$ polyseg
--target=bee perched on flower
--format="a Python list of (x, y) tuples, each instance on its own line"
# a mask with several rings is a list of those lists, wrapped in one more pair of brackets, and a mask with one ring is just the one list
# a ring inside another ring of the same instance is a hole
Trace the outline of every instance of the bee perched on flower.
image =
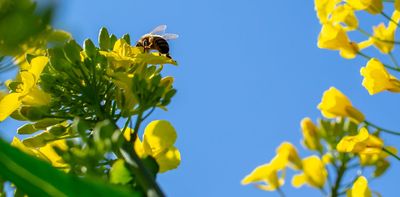
[(143, 47), (146, 53), (152, 50), (155, 50), (169, 58), (171, 58), (169, 54), (169, 45), (167, 41), (170, 40), (178, 38), (178, 34), (165, 34), (165, 31), (167, 27), (166, 25), (160, 25), (150, 32), (144, 35), (137, 41), (136, 46), (139, 47)]

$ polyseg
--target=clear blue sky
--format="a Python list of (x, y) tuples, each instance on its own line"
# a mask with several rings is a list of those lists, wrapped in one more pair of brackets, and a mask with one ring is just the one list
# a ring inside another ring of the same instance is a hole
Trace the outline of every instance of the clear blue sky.
[[(110, 1), (87, 1), (69, 0), (60, 2), (55, 26), (71, 32), (73, 37), (81, 43), (86, 38), (97, 40), (98, 30), (103, 26), (119, 36), (129, 32), (133, 40), (160, 24), (168, 24), (168, 32), (180, 34), (180, 38), (171, 42), (171, 56), (178, 60), (180, 67), (166, 66), (165, 71), (176, 78), (175, 87), (179, 90), (169, 108), (169, 112), (157, 111), (150, 119), (166, 119), (173, 123), (178, 132), (177, 145), (181, 152), (182, 158), (181, 166), (176, 170), (160, 175), (158, 181), (168, 196), (278, 196), (277, 193), (270, 193), (258, 190), (251, 186), (240, 186), (240, 180), (255, 167), (268, 161), (274, 156), (276, 147), (284, 140), (290, 141), (297, 146), (302, 157), (311, 155), (300, 146), (301, 133), (299, 123), (305, 115), (315, 119), (321, 116), (316, 107), (324, 90), (334, 85), (346, 94), (370, 121), (394, 130), (400, 130), (398, 110), (398, 95), (385, 93), (371, 97), (361, 85), (362, 80), (358, 69), (366, 62), (361, 58), (349, 61), (340, 58), (337, 52), (318, 49), (316, 43), (320, 27), (315, 15), (313, 1), (285, 0), (258, 0), (249, 1), (229, 0), (209, 0), (195, 1), (175, 0), (163, 1), (159, 0), (147, 1), (118, 0)], [(370, 183), (371, 188), (380, 192), (385, 196), (394, 196), (396, 190), (394, 186), (400, 172), (400, 162), (391, 160), (395, 164), (384, 177)], [(294, 190), (290, 184), (292, 173), (289, 173), (283, 189), (288, 196), (320, 196), (319, 191), (306, 187)], [(399, 147), (399, 138), (393, 138), (385, 142)], [(18, 126), (14, 124), (5, 124), (10, 133)], [(380, 16), (375, 16), (376, 20), (383, 20)]]

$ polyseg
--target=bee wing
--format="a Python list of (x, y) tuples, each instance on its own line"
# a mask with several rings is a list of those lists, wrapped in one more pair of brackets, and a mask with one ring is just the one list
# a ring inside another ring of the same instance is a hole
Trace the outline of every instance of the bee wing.
[(160, 35), (164, 34), (165, 31), (167, 27), (166, 25), (160, 25), (158, 26), (149, 33), (152, 34), (156, 34)]
[(163, 38), (167, 40), (171, 40), (176, 39), (180, 36), (176, 34), (165, 34), (161, 36), (163, 37)]

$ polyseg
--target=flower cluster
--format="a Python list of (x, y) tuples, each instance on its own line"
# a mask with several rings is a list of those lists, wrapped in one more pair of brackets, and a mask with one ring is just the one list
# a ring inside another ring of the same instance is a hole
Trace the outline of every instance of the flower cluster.
[[(114, 184), (120, 184), (140, 193), (156, 192), (159, 196), (163, 195), (155, 181), (155, 175), (177, 168), (181, 160), (180, 152), (174, 145), (178, 135), (171, 123), (165, 120), (156, 120), (149, 123), (144, 130), (142, 141), (138, 136), (143, 122), (157, 108), (165, 110), (176, 92), (173, 86), (174, 78), (170, 76), (161, 76), (165, 64), (177, 65), (176, 61), (160, 53), (144, 51), (142, 47), (132, 46), (129, 34), (119, 38), (108, 33), (107, 29), (102, 28), (99, 35), (99, 48), (89, 39), (85, 40), (82, 47), (73, 40), (68, 40), (62, 45), (47, 49), (39, 55), (27, 53), (22, 61), (16, 78), (5, 83), (9, 91), (0, 93), (0, 122), (9, 117), (16, 120), (29, 122), (18, 128), (17, 134), (26, 136), (21, 140), (15, 137), (11, 145), (32, 156), (50, 163), (52, 166), (82, 177), (86, 176), (97, 177)], [(125, 123), (120, 128), (119, 123)]]
[(367, 179), (359, 174), (355, 174), (354, 183), (343, 188), (341, 183), (344, 173), (352, 168), (357, 167), (364, 169), (371, 166), (373, 169), (372, 177), (379, 177), (389, 168), (390, 162), (386, 159), (391, 154), (397, 154), (396, 148), (385, 145), (382, 139), (379, 137), (381, 130), (365, 120), (363, 113), (353, 106), (349, 99), (340, 91), (334, 87), (332, 87), (325, 91), (319, 104), (318, 107), (325, 119), (319, 119), (318, 124), (314, 124), (310, 118), (306, 117), (301, 122), (301, 129), (303, 137), (302, 142), (303, 147), (310, 151), (314, 152), (314, 154), (304, 158), (300, 157), (295, 146), (288, 142), (284, 142), (277, 148), (277, 154), (269, 163), (261, 165), (254, 170), (242, 180), (242, 184), (247, 184), (254, 183), (258, 188), (269, 191), (280, 191), (285, 181), (285, 171), (288, 167), (300, 173), (293, 176), (291, 182), (294, 187), (299, 187), (305, 184), (310, 186), (319, 190), (325, 195), (329, 193), (332, 196), (336, 196), (343, 192), (347, 192), (348, 196), (364, 196), (371, 193), (367, 185)]
[[(396, 147), (387, 146), (381, 137), (382, 134), (400, 135), (400, 133), (382, 128), (368, 121), (363, 113), (354, 106), (348, 97), (335, 87), (331, 87), (323, 93), (321, 101), (317, 107), (324, 118), (318, 120), (318, 124), (314, 124), (310, 118), (304, 118), (301, 122), (301, 128), (303, 137), (302, 142), (303, 147), (315, 154), (301, 159), (295, 147), (288, 142), (284, 142), (280, 147), (291, 147), (286, 149), (288, 153), (279, 151), (274, 159), (269, 163), (258, 167), (242, 180), (242, 184), (254, 183), (258, 188), (271, 191), (277, 190), (281, 195), (285, 177), (285, 168), (289, 167), (301, 173), (293, 176), (291, 183), (295, 188), (306, 184), (321, 191), (324, 196), (338, 196), (345, 194), (349, 196), (370, 197), (373, 193), (380, 194), (368, 188), (368, 179), (373, 179), (382, 176), (388, 169), (391, 164), (387, 157), (392, 156), (400, 161)], [(359, 56), (367, 59), (366, 65), (359, 70), (363, 79), (362, 84), (371, 95), (386, 91), (395, 93), (400, 92), (400, 80), (388, 71), (400, 72), (400, 67), (393, 53), (394, 47), (400, 42), (396, 41), (396, 31), (399, 26), (400, 16), (400, 0), (389, 1), (375, 0), (314, 0), (317, 17), (322, 27), (319, 35), (317, 44), (319, 48), (339, 51), (342, 58), (351, 59)], [(371, 15), (380, 15), (387, 19), (387, 23), (382, 23), (373, 27), (371, 34), (362, 28), (357, 17), (359, 12), (365, 12)], [(372, 46), (378, 50), (379, 54), (389, 56), (393, 65), (381, 62), (377, 57), (371, 57), (363, 51)], [(357, 32), (366, 37), (362, 40), (356, 41), (351, 39), (349, 32), (353, 34)], [(349, 185), (342, 184), (345, 174), (353, 173), (353, 178)], [(385, 11), (391, 7), (395, 7), (390, 17)], [(366, 176), (366, 168), (372, 168), (372, 175)]]

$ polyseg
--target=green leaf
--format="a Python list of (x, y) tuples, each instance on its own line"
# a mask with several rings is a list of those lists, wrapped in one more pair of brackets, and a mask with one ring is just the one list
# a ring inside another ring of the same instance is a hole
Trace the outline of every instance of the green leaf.
[(98, 40), (99, 44), (101, 50), (103, 50), (107, 51), (110, 47), (111, 43), (110, 45), (110, 37), (108, 32), (106, 28), (104, 26), (100, 31)]
[(46, 118), (41, 120), (40, 120), (34, 124), (34, 127), (39, 130), (45, 130), (47, 127), (55, 125), (62, 122), (63, 121), (64, 121), (63, 119), (51, 118)]
[(110, 39), (110, 47), (109, 45), (110, 48), (108, 49), (112, 50), (114, 46), (115, 42), (119, 39), (113, 34), (111, 34)]
[(55, 136), (61, 136), (66, 133), (67, 129), (65, 126), (61, 125), (54, 125), (56, 126), (52, 126), (48, 131)]
[(25, 146), (30, 147), (34, 147), (34, 148), (46, 146), (47, 142), (52, 141), (58, 138), (53, 134), (46, 131), (32, 137), (27, 138), (22, 141)]
[(112, 166), (110, 172), (110, 182), (116, 184), (126, 184), (132, 180), (132, 178), (131, 174), (125, 165), (125, 163), (123, 159), (118, 159)]
[(72, 39), (72, 35), (68, 32), (61, 30), (53, 30), (49, 33), (48, 37), (48, 41), (53, 42), (61, 42), (61, 43), (69, 40)]
[(33, 107), (29, 106), (25, 106), (20, 109), (20, 114), (28, 119), (28, 120), (33, 121), (37, 121), (43, 119), (44, 116), (47, 115), (48, 115), (48, 108), (44, 106)]
[(26, 154), (19, 150), (11, 146), (4, 141), (0, 139), (0, 176), (5, 180), (11, 181), (13, 183), (20, 189), (30, 196), (57, 196), (61, 197), (66, 196), (139, 196), (138, 192), (133, 192), (117, 186), (112, 186), (94, 179), (82, 178), (65, 173), (54, 168), (46, 162)]
[(130, 36), (129, 34), (126, 34), (122, 36), (122, 40), (123, 38), (127, 43), (127, 44), (131, 45), (131, 41)]
[(77, 44), (75, 40), (70, 40), (69, 42), (65, 44), (64, 49), (65, 57), (72, 63), (77, 63), (81, 61), (81, 57), (80, 54), (81, 48), (78, 43)]
[(29, 124), (26, 124), (22, 126), (17, 129), (17, 134), (31, 134), (36, 132), (37, 131), (39, 130), (35, 128), (33, 124), (27, 123)]
[(93, 43), (90, 39), (86, 39), (84, 42), (84, 49), (86, 53), (89, 57), (94, 57), (96, 55), (97, 51), (97, 49)]

